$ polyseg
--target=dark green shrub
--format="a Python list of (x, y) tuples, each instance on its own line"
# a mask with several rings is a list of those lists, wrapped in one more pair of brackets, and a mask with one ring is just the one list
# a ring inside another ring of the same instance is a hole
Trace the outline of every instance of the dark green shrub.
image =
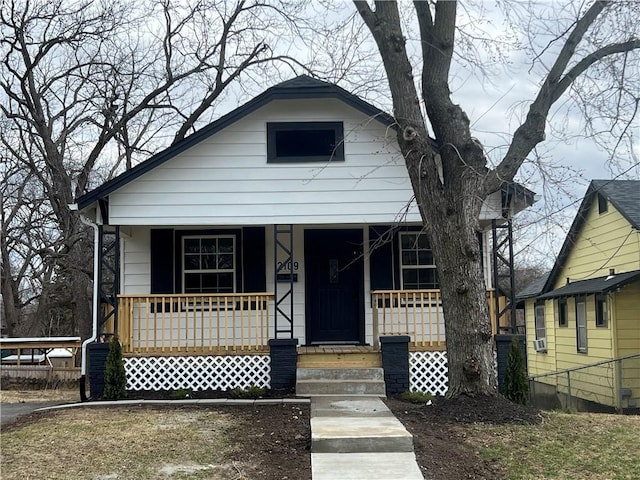
[(528, 403), (528, 380), (526, 375), (523, 357), (518, 338), (514, 336), (512, 340), (508, 355), (505, 376), (505, 380), (504, 393), (505, 397), (514, 402), (524, 405)]
[(430, 402), (433, 398), (432, 394), (421, 392), (415, 392), (407, 391), (400, 394), (400, 399), (404, 401), (416, 404), (426, 404)]
[(235, 399), (257, 399), (261, 397), (265, 394), (266, 390), (267, 389), (251, 385), (249, 388), (245, 389), (238, 387), (231, 389), (228, 393), (230, 398)]
[(105, 385), (103, 394), (103, 398), (107, 400), (117, 400), (126, 397), (126, 377), (122, 353), (122, 347), (116, 335), (110, 340), (109, 349), (106, 362), (105, 377)]

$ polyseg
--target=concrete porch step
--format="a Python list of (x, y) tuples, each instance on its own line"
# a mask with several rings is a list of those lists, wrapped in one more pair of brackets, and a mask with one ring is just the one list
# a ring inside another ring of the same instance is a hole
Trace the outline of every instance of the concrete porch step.
[(384, 381), (384, 372), (382, 368), (297, 368), (297, 380), (363, 380)]
[(296, 394), (302, 396), (325, 395), (364, 395), (385, 396), (384, 371), (380, 368), (298, 368), (296, 374)]
[(368, 395), (379, 396), (385, 396), (385, 386), (384, 381), (372, 380), (299, 380), (296, 384), (296, 394), (301, 396), (326, 395), (349, 395), (364, 396)]

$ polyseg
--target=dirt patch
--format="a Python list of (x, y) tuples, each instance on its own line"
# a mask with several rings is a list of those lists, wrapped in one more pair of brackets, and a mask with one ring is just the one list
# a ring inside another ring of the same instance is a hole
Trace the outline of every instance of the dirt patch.
[(308, 405), (285, 405), (267, 408), (262, 407), (238, 406), (231, 407), (234, 414), (239, 413), (235, 431), (231, 435), (232, 441), (240, 447), (234, 456), (237, 460), (250, 467), (246, 467), (246, 478), (302, 480), (311, 480), (310, 447), (310, 411)]
[(414, 437), (414, 445), (417, 461), (425, 477), (434, 480), (460, 480), (464, 479), (483, 480), (498, 480), (507, 478), (506, 472), (497, 458), (487, 459), (480, 455), (479, 446), (474, 445), (465, 432), (464, 425), (472, 423), (497, 424), (536, 424), (542, 421), (541, 413), (534, 409), (515, 404), (501, 397), (494, 398), (482, 397), (474, 398), (462, 396), (452, 400), (437, 397), (431, 405), (415, 405), (394, 398), (386, 400), (387, 405)]
[[(127, 480), (131, 479), (216, 478), (222, 480), (243, 480), (257, 478), (271, 480), (311, 480), (309, 408), (308, 404), (198, 406), (170, 405), (160, 406), (93, 407), (34, 413), (22, 417), (2, 429), (2, 439), (15, 448), (3, 451), (3, 480), (24, 478), (27, 469), (30, 478), (91, 478)], [(28, 443), (30, 448), (36, 448), (40, 461), (24, 457), (20, 442)], [(96, 445), (80, 457), (67, 455), (77, 452), (77, 445)], [(5, 459), (13, 469), (4, 468)], [(16, 463), (27, 462), (20, 468)]]

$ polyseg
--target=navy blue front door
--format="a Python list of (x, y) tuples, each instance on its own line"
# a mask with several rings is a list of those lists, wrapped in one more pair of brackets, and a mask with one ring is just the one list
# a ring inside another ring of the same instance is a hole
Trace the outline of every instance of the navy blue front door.
[(364, 286), (362, 248), (363, 241), (362, 230), (349, 229), (319, 230), (305, 230), (306, 321), (307, 343), (363, 343), (364, 310), (363, 305), (363, 294)]

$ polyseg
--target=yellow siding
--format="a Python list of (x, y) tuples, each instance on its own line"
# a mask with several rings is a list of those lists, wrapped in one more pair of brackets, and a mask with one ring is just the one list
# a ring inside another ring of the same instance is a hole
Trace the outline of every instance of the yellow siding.
[(633, 231), (628, 221), (610, 203), (606, 213), (599, 214), (597, 201), (593, 201), (585, 221), (557, 279), (554, 289), (560, 288), (566, 284), (567, 276), (572, 281), (605, 276), (609, 273), (609, 269), (614, 268), (617, 273), (631, 271), (640, 269), (640, 232)]
[[(614, 358), (613, 347), (611, 320), (607, 323), (607, 327), (595, 327), (595, 296), (586, 296), (587, 329), (587, 353), (577, 352), (575, 299), (571, 298), (568, 304), (568, 326), (557, 330), (562, 330), (562, 343), (557, 352), (556, 363), (558, 371), (587, 365)], [(615, 367), (613, 363), (601, 366), (593, 367), (571, 373), (571, 381), (572, 395), (606, 405), (615, 405)], [(559, 386), (557, 390), (567, 392), (567, 383), (566, 374), (558, 379)]]
[[(606, 327), (595, 327), (595, 296), (586, 296), (587, 336), (587, 352), (577, 352), (576, 311), (576, 298), (567, 298), (568, 327), (559, 327), (557, 316), (557, 302), (552, 300), (546, 302), (547, 339), (549, 348), (547, 354), (541, 354), (534, 351), (532, 344), (535, 335), (534, 300), (526, 301), (526, 320), (529, 375), (535, 375), (574, 368), (612, 359), (617, 357), (640, 353), (640, 282), (608, 295), (608, 321)], [(630, 224), (609, 201), (608, 211), (602, 214), (598, 213), (598, 202), (594, 201), (591, 206), (555, 282), (554, 290), (564, 286), (569, 278), (571, 282), (607, 276), (612, 268), (617, 273), (640, 270), (640, 232), (633, 230)], [(613, 363), (600, 366), (587, 368), (570, 374), (572, 395), (606, 405), (618, 406), (618, 367)], [(622, 365), (623, 388), (632, 389), (632, 398), (640, 406), (640, 358), (624, 361)], [(559, 392), (567, 392), (567, 373), (539, 380), (550, 384), (553, 377)]]
[[(614, 295), (612, 312), (615, 317), (615, 330), (617, 345), (617, 356), (626, 356), (640, 353), (640, 282), (626, 287)], [(640, 405), (640, 357), (623, 361), (622, 365), (623, 387), (632, 389), (632, 398), (636, 400), (636, 405)]]
[[(606, 328), (595, 326), (595, 296), (588, 296), (586, 300), (587, 322), (587, 353), (577, 352), (575, 299), (569, 298), (567, 302), (568, 314), (568, 327), (558, 327), (555, 300), (547, 300), (545, 306), (548, 352), (544, 353), (535, 352), (532, 343), (535, 337), (534, 300), (526, 300), (527, 348), (529, 375), (536, 375), (588, 365), (613, 358), (612, 323), (610, 319)], [(616, 370), (613, 364), (589, 368), (571, 373), (571, 392), (573, 397), (578, 397), (606, 405), (616, 405)], [(557, 386), (559, 392), (568, 393), (567, 373), (561, 375), (540, 378), (537, 381)]]

